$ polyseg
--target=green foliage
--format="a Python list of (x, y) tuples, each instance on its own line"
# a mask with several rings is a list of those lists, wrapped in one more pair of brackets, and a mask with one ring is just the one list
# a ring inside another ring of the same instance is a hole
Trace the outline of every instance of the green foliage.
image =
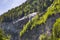
[[(51, 6), (47, 8), (47, 10), (45, 14), (39, 18), (39, 17), (36, 18), (35, 16), (32, 20), (32, 21), (27, 23), (22, 30), (21, 29), (20, 36), (21, 36), (26, 32), (29, 27), (29, 24), (30, 26), (31, 31), (35, 26), (36, 28), (36, 25), (41, 25), (41, 24), (46, 22), (49, 16), (53, 15), (52, 14), (56, 15), (54, 14), (60, 13), (60, 1), (58, 0), (57, 1), (55, 0), (54, 1), (51, 5)], [(31, 22), (33, 24), (30, 25)]]
[(60, 38), (60, 18), (56, 19), (56, 21), (53, 26), (53, 40), (59, 40)]
[[(38, 38), (42, 40), (43, 40), (47, 39), (45, 40), (60, 40), (60, 18), (56, 19), (56, 21), (53, 25), (52, 32), (50, 37), (47, 37), (46, 35), (42, 35)], [(42, 37), (41, 38), (41, 36), (42, 36)], [(44, 38), (43, 39), (43, 37), (44, 37)]]
[(39, 36), (39, 40), (45, 40), (46, 39), (46, 35), (42, 34)]
[(40, 40), (51, 40), (51, 36), (47, 36), (46, 34), (40, 34), (39, 39)]
[(56, 21), (53, 25), (52, 32), (50, 37), (45, 34), (40, 34), (39, 39), (40, 40), (60, 40), (60, 18), (56, 19)]
[(41, 34), (39, 38), (39, 40), (45, 40), (46, 36), (47, 35)]
[(0, 40), (3, 40), (2, 36), (4, 35), (1, 33), (3, 33), (1, 29), (0, 32)]
[(37, 15), (31, 20), (33, 21), (30, 21), (25, 25), (24, 26), (21, 32), (20, 31), (20, 36), (21, 36), (27, 31), (30, 26), (31, 25), (33, 25), (31, 23), (37, 20), (34, 20), (38, 18), (38, 15)]
[[(56, 14), (60, 12), (60, 6), (59, 8), (60, 5), (55, 5), (58, 4), (60, 4), (60, 3), (58, 3), (59, 0), (56, 1), (58, 2), (54, 1), (53, 4), (49, 7), (48, 8), (45, 14), (41, 17), (40, 18), (39, 22), (38, 20), (37, 23), (34, 25), (39, 24), (41, 24), (46, 22), (47, 18), (53, 14)], [(34, 27), (33, 25), (31, 29)], [(57, 4), (55, 4), (55, 3), (56, 3)], [(57, 9), (57, 7), (58, 7), (58, 8)], [(55, 9), (56, 9), (56, 10), (55, 11)], [(53, 10), (53, 11), (52, 12), (52, 10)]]
[(10, 40), (11, 35), (10, 37), (10, 35), (5, 36), (4, 34), (5, 34), (0, 28), (0, 40)]
[[(45, 7), (44, 6), (43, 4), (46, 3), (46, 9), (48, 7), (48, 2), (47, 1), (49, 0), (40, 1), (42, 0), (28, 0), (30, 1), (27, 0), (26, 2), (19, 6), (10, 10), (9, 9), (7, 13), (6, 11), (3, 15), (0, 16), (0, 20), (1, 24), (3, 22), (9, 22), (14, 21), (14, 20), (22, 17), (31, 13), (39, 11), (39, 12), (43, 11)], [(50, 4), (49, 5), (50, 5), (52, 1), (49, 1)], [(40, 4), (41, 4), (41, 5), (40, 6)], [(42, 7), (44, 8), (41, 8)]]
[(20, 32), (20, 36), (21, 36), (26, 32), (28, 28), (26, 28), (30, 25), (27, 25), (31, 23), (29, 22), (25, 25), (23, 26), (26, 26), (22, 28), (24, 29)]

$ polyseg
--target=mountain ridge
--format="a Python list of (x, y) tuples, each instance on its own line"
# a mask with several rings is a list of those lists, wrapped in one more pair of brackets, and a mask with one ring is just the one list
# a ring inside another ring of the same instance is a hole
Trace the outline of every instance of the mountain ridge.
[[(11, 36), (10, 40), (60, 40), (60, 26), (59, 25), (60, 23), (59, 22), (60, 22), (60, 19), (59, 19), (60, 18), (60, 0), (27, 0), (26, 2), (18, 7), (17, 7), (11, 10), (10, 10), (4, 14), (0, 16), (0, 25), (2, 29), (5, 31), (6, 34), (10, 34)], [(32, 15), (34, 13), (37, 12), (37, 14), (35, 15), (34, 16)], [(13, 22), (18, 21), (17, 23), (13, 24)], [(26, 16), (28, 17), (26, 19), (24, 18)], [(24, 19), (20, 21), (19, 19)], [(58, 30), (55, 29), (58, 28)], [(30, 17), (31, 16), (31, 17)], [(33, 17), (32, 16), (33, 16)], [(19, 20), (19, 21), (18, 20)], [(58, 27), (57, 27), (58, 26)]]

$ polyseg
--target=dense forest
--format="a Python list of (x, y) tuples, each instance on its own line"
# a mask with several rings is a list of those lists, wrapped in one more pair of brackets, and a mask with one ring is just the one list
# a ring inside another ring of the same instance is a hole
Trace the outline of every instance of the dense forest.
[[(8, 10), (8, 12), (6, 12), (2, 15), (0, 17), (0, 40), (60, 40), (60, 0), (27, 0), (26, 2), (19, 6), (11, 9), (12, 10)], [(29, 19), (30, 14), (33, 16), (33, 17), (32, 17)], [(34, 12), (36, 12), (36, 15), (34, 16), (33, 15)], [(21, 19), (23, 19), (21, 21), (17, 21), (17, 20)], [(12, 23), (15, 22), (16, 20), (17, 22), (14, 24)]]

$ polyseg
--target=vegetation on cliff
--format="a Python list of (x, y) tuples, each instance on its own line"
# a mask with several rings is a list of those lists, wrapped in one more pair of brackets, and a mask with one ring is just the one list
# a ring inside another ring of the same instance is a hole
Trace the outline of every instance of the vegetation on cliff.
[[(20, 37), (24, 37), (22, 36), (29, 30), (31, 31), (38, 26), (36, 25), (40, 25), (39, 26), (46, 23), (46, 22), (49, 18), (51, 16), (55, 15), (60, 14), (60, 0), (27, 0), (26, 2), (21, 5), (17, 7), (12, 9), (0, 16), (0, 24), (4, 23), (4, 22), (8, 23), (6, 22), (12, 22), (23, 17), (24, 16), (28, 16), (26, 15), (30, 14), (34, 12), (37, 12), (37, 15), (32, 18), (30, 18), (32, 19), (27, 22), (27, 23), (22, 26), (24, 27), (19, 30), (21, 30), (20, 33)], [(52, 27), (52, 31), (50, 36), (47, 35), (47, 33), (40, 34), (39, 40), (60, 40), (60, 18), (56, 19), (56, 22), (53, 23), (55, 24), (51, 25)], [(6, 37), (4, 34), (5, 34), (1, 29), (0, 31), (0, 40), (10, 40), (10, 35)], [(44, 29), (43, 28), (43, 30), (44, 30)]]
[(10, 40), (11, 35), (10, 37), (10, 35), (5, 36), (7, 35), (3, 35), (5, 34), (3, 30), (0, 29), (0, 40)]
[[(24, 27), (20, 33), (20, 37), (21, 36), (26, 32), (29, 27), (30, 27), (31, 31), (35, 26), (36, 28), (36, 25), (41, 25), (41, 24), (46, 22), (49, 16), (54, 15), (52, 14), (57, 15), (55, 14), (60, 13), (60, 0), (54, 0), (54, 2), (49, 6), (51, 7), (48, 7), (45, 13), (45, 14), (40, 17), (38, 17), (38, 16), (33, 18), (31, 22), (29, 22), (25, 25), (24, 26)], [(31, 25), (31, 23), (32, 23), (32, 24)]]

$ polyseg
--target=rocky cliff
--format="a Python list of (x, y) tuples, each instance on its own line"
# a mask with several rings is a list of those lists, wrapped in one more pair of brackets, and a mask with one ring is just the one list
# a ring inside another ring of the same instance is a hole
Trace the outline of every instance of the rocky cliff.
[(7, 36), (8, 34), (12, 36), (11, 37), (10, 40), (60, 40), (60, 0), (27, 0), (26, 2), (19, 6), (10, 10), (7, 10), (9, 11), (0, 16), (0, 28), (4, 31)]

